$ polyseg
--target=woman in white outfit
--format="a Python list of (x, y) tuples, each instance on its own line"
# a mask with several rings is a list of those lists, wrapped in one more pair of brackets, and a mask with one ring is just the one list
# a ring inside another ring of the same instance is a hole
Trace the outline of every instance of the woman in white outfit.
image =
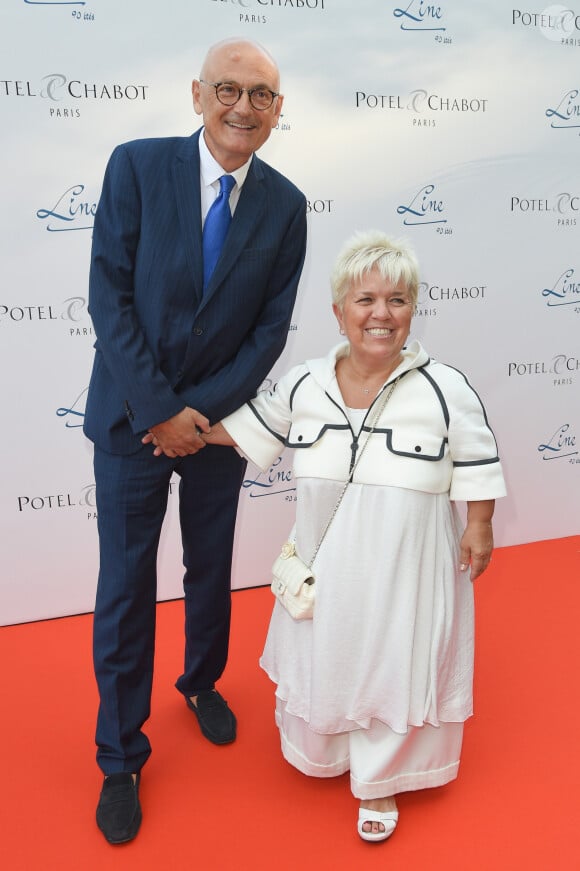
[[(406, 344), (417, 299), (418, 271), (414, 254), (405, 246), (374, 230), (351, 239), (340, 254), (332, 278), (334, 314), (346, 339), (326, 356), (294, 367), (278, 384), (211, 429), (207, 442), (235, 444), (260, 467), (266, 470), (286, 445), (293, 448), (297, 494), (296, 551), (308, 563), (365, 441), (369, 441), (314, 562), (316, 604), (312, 620), (295, 621), (279, 603), (275, 605), (261, 664), (276, 684), (276, 716), (284, 757), (307, 776), (330, 777), (349, 771), (353, 795), (360, 800), (358, 832), (364, 840), (385, 840), (394, 831), (398, 817), (396, 793), (442, 785), (457, 777), (464, 721), (472, 714), (473, 604), (472, 582), (487, 568), (493, 548), (492, 519), (495, 499), (506, 493), (496, 443), (480, 399), (462, 373), (432, 359), (416, 340)], [(467, 523), (463, 530), (454, 501), (467, 501)], [(372, 418), (387, 391), (392, 391), (377, 421)]]

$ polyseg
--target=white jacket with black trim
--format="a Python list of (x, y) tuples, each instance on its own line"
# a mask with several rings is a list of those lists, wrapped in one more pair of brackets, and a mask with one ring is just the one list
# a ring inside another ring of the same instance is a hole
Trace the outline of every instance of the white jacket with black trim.
[(402, 362), (392, 374), (367, 412), (361, 433), (353, 433), (335, 376), (335, 366), (338, 359), (348, 353), (348, 343), (337, 345), (326, 357), (308, 361), (295, 367), (282, 377), (273, 391), (262, 393), (223, 421), (225, 428), (246, 455), (259, 467), (266, 470), (286, 446), (294, 449), (294, 476), (345, 481), (370, 429), (375, 405), (396, 378), (400, 378), (378, 421), (353, 478), (354, 483), (393, 486), (433, 493), (449, 492), (450, 499), (472, 501), (494, 499), (505, 495), (505, 486), (495, 438), (480, 398), (460, 371), (431, 359), (418, 341), (413, 341), (402, 352)]

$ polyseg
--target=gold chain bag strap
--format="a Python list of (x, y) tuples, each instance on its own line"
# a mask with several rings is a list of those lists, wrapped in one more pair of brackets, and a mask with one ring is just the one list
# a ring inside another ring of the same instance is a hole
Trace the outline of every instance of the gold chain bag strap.
[(346, 481), (314, 551), (312, 558), (307, 565), (297, 554), (294, 540), (286, 541), (272, 567), (273, 576), (271, 590), (281, 604), (295, 620), (313, 619), (315, 596), (315, 578), (311, 568), (346, 492), (347, 487), (352, 481), (357, 467), (376, 427), (379, 419), (399, 380), (399, 376), (381, 398), (374, 414), (372, 426)]

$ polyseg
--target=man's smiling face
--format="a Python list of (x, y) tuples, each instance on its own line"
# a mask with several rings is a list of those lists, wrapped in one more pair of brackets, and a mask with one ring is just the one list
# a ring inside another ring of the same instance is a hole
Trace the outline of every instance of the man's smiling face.
[(249, 158), (267, 139), (278, 122), (283, 100), (281, 95), (275, 98), (271, 107), (261, 111), (253, 108), (245, 91), (234, 106), (223, 106), (217, 98), (215, 88), (206, 82), (226, 82), (247, 89), (262, 86), (276, 93), (279, 88), (279, 74), (276, 66), (269, 56), (251, 43), (242, 41), (223, 44), (217, 47), (207, 56), (200, 78), (205, 81), (193, 80), (192, 90), (195, 112), (203, 115), (205, 140), (212, 155), (225, 170), (230, 172), (244, 164)]

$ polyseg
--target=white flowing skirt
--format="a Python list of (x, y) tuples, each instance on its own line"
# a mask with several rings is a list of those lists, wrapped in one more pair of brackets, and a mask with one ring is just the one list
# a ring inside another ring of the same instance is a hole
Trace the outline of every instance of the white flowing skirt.
[[(368, 728), (377, 719), (399, 734), (406, 734), (409, 726), (438, 725), (442, 722), (461, 723), (472, 714), (473, 633), (473, 589), (468, 573), (458, 573), (461, 526), (457, 512), (446, 494), (430, 494), (399, 488), (350, 484), (313, 566), (317, 584), (314, 620), (295, 622), (277, 602), (274, 608), (261, 664), (277, 686), (276, 695), (290, 715), (303, 719), (313, 732), (333, 734)], [(298, 553), (306, 560), (310, 559), (343, 485), (338, 482), (316, 479), (298, 480), (296, 536)]]
[(376, 719), (368, 729), (359, 729), (337, 734), (320, 734), (312, 731), (302, 719), (289, 714), (278, 698), (276, 709), (276, 720), (280, 733), (282, 754), (286, 760), (305, 775), (321, 778), (335, 777), (349, 771), (352, 795), (361, 799), (371, 799), (394, 795), (401, 792), (442, 786), (455, 778), (458, 772), (463, 734), (463, 723), (443, 723), (436, 727), (427, 724), (420, 727), (410, 727), (405, 735), (398, 734)]

